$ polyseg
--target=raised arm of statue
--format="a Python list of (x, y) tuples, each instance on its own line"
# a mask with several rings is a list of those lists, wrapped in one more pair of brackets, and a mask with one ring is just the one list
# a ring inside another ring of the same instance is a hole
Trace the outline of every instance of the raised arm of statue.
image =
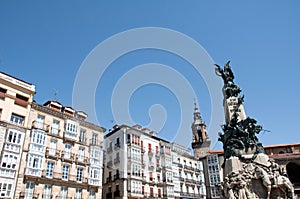
[(216, 75), (222, 77), (222, 78), (224, 81), (225, 84), (226, 82), (226, 76), (223, 69), (218, 65), (216, 64), (214, 65), (216, 66), (215, 71)]
[(224, 69), (222, 69), (219, 65), (215, 64), (216, 67), (215, 70), (216, 75), (220, 76), (224, 80), (224, 84), (233, 83), (234, 75), (229, 65), (230, 61), (229, 61), (224, 65)]

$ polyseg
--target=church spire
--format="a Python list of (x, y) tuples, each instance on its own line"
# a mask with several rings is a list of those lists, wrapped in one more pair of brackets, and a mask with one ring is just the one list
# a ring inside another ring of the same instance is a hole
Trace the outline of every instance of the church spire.
[(194, 123), (198, 123), (199, 124), (203, 123), (199, 110), (195, 99), (194, 100)]
[(193, 134), (192, 147), (194, 151), (194, 155), (197, 159), (206, 155), (210, 149), (210, 141), (206, 131), (206, 125), (202, 120), (196, 101), (195, 99), (194, 101), (194, 111), (193, 116), (194, 114), (194, 120), (192, 124), (192, 132)]

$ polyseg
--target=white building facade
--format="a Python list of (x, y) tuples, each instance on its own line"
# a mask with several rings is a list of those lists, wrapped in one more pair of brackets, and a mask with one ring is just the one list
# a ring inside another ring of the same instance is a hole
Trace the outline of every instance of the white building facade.
[(190, 155), (190, 150), (183, 146), (173, 143), (172, 146), (172, 152), (173, 170), (175, 197), (194, 198), (206, 198), (206, 189), (204, 177), (203, 165), (202, 161), (199, 160)]
[(205, 198), (205, 188), (202, 162), (187, 154), (180, 151), (181, 150), (187, 151), (185, 147), (172, 143), (157, 137), (155, 132), (149, 130), (138, 125), (131, 127), (126, 125), (116, 126), (105, 136), (105, 145), (106, 151), (104, 169), (104, 197), (105, 199), (122, 198), (168, 198), (172, 199), (179, 198)]

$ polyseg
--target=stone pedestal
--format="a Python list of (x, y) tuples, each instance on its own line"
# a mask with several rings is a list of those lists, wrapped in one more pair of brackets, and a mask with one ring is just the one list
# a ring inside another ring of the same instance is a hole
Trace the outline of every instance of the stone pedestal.
[(238, 173), (241, 169), (242, 171), (243, 167), (242, 163), (239, 159), (238, 157), (232, 157), (228, 159), (227, 159), (225, 163), (224, 174), (224, 176), (226, 176), (232, 172), (236, 172)]

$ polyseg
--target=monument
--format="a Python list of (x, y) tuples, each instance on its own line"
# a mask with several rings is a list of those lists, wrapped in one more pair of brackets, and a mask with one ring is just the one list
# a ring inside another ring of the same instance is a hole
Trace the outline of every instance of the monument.
[(233, 199), (253, 199), (257, 198), (264, 199), (269, 199), (294, 198), (294, 189), (292, 184), (288, 178), (280, 171), (279, 166), (274, 160), (270, 159), (264, 152), (263, 146), (259, 141), (256, 135), (260, 133), (262, 128), (254, 118), (247, 117), (243, 106), (244, 96), (240, 96), (241, 90), (234, 82), (234, 75), (228, 61), (225, 65), (223, 69), (220, 66), (216, 65), (216, 74), (222, 78), (224, 82), (223, 91), (224, 99), (223, 103), (225, 115), (226, 124), (222, 125), (223, 133), (219, 133), (219, 141), (223, 142), (224, 155), (225, 161), (223, 165), (224, 169), (224, 182), (220, 185), (222, 198)]

